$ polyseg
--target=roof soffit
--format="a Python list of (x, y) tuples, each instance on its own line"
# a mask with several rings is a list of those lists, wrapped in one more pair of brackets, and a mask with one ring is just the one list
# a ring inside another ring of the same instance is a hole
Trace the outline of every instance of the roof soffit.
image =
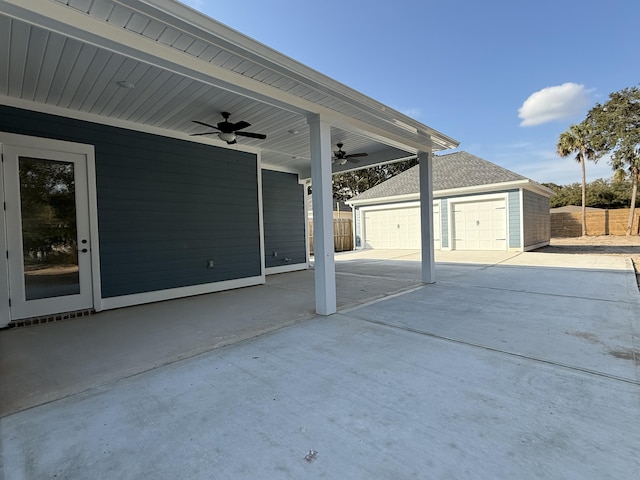
[[(85, 12), (77, 7), (82, 1), (73, 2), (76, 7), (67, 6), (69, 2), (57, 0), (43, 3), (37, 12), (22, 7), (22, 0), (5, 0), (5, 10), (15, 17), (101, 47), (107, 48), (141, 60), (299, 114), (317, 113), (325, 116), (332, 125), (353, 129), (376, 140), (398, 148), (408, 147), (411, 153), (429, 148), (438, 150), (455, 146), (454, 140), (335, 81), (178, 3), (169, 1), (111, 0), (86, 1)], [(224, 49), (225, 55), (221, 55), (218, 64), (207, 60), (212, 48)], [(130, 6), (138, 6), (136, 12)]]

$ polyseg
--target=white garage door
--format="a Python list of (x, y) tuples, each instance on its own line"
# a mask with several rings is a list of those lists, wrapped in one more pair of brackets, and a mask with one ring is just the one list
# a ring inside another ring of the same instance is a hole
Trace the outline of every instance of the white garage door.
[(470, 202), (461, 202), (453, 204), (452, 208), (453, 242), (453, 248), (457, 250), (507, 250), (507, 230), (506, 203), (504, 199)]
[[(420, 208), (416, 206), (379, 210), (365, 211), (363, 215), (364, 244), (365, 248), (388, 249), (421, 249), (420, 218)], [(434, 242), (436, 250), (440, 248), (440, 220), (439, 205), (434, 205)]]

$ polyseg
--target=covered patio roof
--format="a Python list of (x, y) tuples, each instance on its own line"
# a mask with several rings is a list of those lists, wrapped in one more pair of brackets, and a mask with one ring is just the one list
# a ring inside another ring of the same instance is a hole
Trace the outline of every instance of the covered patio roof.
[[(226, 145), (216, 135), (195, 137), (189, 135), (206, 131), (191, 120), (215, 124), (222, 120), (221, 112), (231, 112), (231, 122), (244, 120), (251, 123), (250, 131), (267, 134), (266, 140), (243, 138), (234, 148), (260, 152), (263, 166), (297, 173), (303, 178), (310, 177), (310, 152), (309, 115), (319, 115), (331, 125), (331, 144), (343, 143), (347, 151), (367, 152), (368, 156), (357, 164), (358, 168), (414, 156), (419, 151), (436, 151), (456, 147), (455, 140), (336, 81), (179, 3), (169, 0), (57, 0), (37, 2), (37, 8), (21, 0), (1, 0), (0, 8), (0, 95), (4, 104), (31, 109), (206, 143)], [(354, 166), (333, 164), (333, 172)]]
[[(258, 154), (261, 167), (293, 173), (314, 183), (314, 245), (316, 260), (316, 312), (327, 315), (336, 311), (331, 208), (331, 175), (336, 172), (417, 157), (426, 166), (433, 152), (458, 146), (455, 140), (189, 8), (172, 0), (41, 0), (33, 3), (22, 0), (0, 0), (0, 102), (9, 106), (245, 151)], [(248, 122), (251, 132), (266, 134), (266, 139), (239, 137), (238, 143), (229, 146), (215, 135), (196, 136), (207, 129), (193, 120), (215, 125), (222, 120), (222, 111), (231, 113), (230, 122)], [(422, 218), (423, 231), (424, 281), (434, 282), (430, 219)], [(330, 161), (339, 142), (347, 152), (367, 152), (358, 164)], [(425, 167), (421, 183), (426, 201), (430, 198), (430, 166)]]

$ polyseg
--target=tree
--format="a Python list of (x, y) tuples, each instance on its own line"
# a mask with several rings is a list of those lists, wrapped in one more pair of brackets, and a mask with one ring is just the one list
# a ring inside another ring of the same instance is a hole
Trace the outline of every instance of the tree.
[(593, 140), (598, 158), (611, 152), (611, 165), (614, 171), (627, 170), (631, 183), (631, 191), (630, 214), (626, 234), (631, 234), (635, 212), (635, 208), (640, 177), (640, 90), (636, 87), (631, 87), (610, 94), (608, 102), (601, 104), (597, 104), (588, 112), (587, 119), (592, 126)]
[(583, 123), (571, 125), (569, 129), (560, 135), (557, 145), (557, 152), (561, 157), (565, 158), (576, 152), (575, 160), (581, 165), (582, 177), (582, 197), (581, 201), (582, 209), (582, 236), (586, 236), (586, 181), (585, 164), (586, 160), (596, 160), (595, 151), (591, 145), (591, 131), (590, 124), (585, 121)]
[(350, 172), (340, 173), (333, 176), (333, 193), (334, 197), (340, 200), (347, 200), (361, 193), (418, 164), (417, 158), (405, 161), (382, 165), (371, 167)]
[[(598, 179), (587, 184), (586, 193), (586, 206), (590, 207), (606, 209), (616, 209), (628, 207), (630, 203), (631, 189), (631, 182), (626, 180), (626, 178), (618, 179), (614, 177), (612, 180)], [(542, 184), (555, 192), (554, 196), (550, 198), (550, 207), (554, 208), (572, 205), (580, 206), (581, 202), (581, 187), (580, 183), (576, 183), (568, 185), (559, 185), (551, 183)], [(636, 199), (636, 207), (640, 206), (640, 199)]]

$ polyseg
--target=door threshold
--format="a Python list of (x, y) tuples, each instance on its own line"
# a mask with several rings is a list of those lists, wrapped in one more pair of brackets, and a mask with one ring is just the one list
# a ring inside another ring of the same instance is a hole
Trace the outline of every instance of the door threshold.
[(4, 327), (1, 329), (8, 329), (17, 328), (36, 325), (55, 322), (65, 320), (85, 317), (96, 313), (94, 309), (86, 309), (77, 311), (53, 314), (22, 319), (12, 320)]

